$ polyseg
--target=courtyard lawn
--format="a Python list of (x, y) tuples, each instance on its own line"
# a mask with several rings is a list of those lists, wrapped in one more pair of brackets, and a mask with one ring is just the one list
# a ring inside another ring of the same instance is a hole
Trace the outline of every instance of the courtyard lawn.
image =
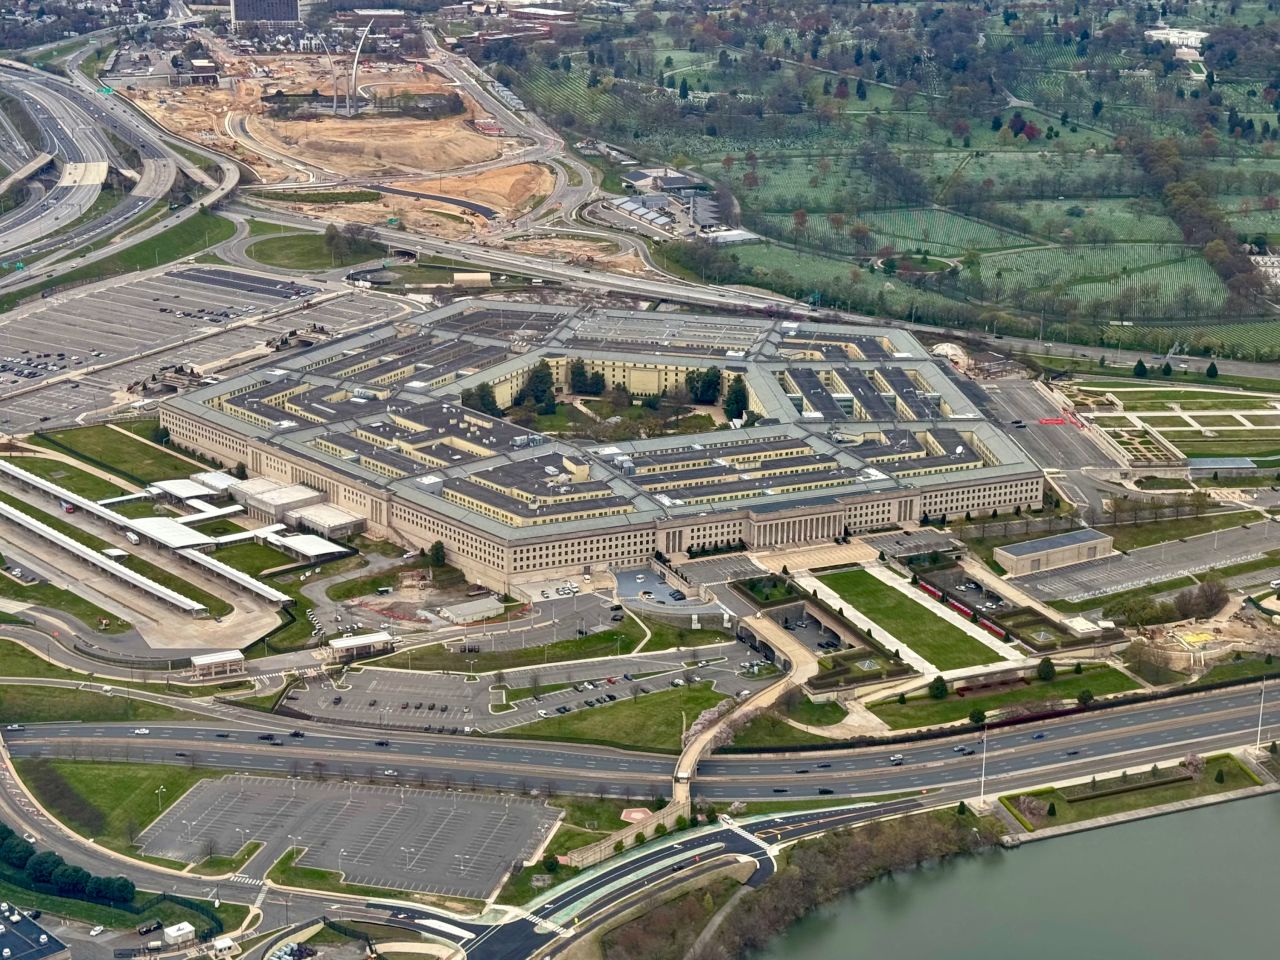
[(1089, 690), (1096, 697), (1136, 689), (1140, 686), (1125, 674), (1108, 666), (1087, 667), (1080, 675), (1067, 672), (1060, 673), (1053, 681), (1045, 682), (1037, 680), (1002, 691), (988, 694), (974, 693), (961, 697), (953, 693), (939, 701), (926, 695), (909, 698), (905, 704), (890, 701), (873, 705), (870, 710), (893, 729), (926, 727), (966, 719), (975, 708), (988, 713), (1016, 704), (1044, 700), (1074, 700), (1083, 690)]
[(923, 593), (919, 602), (878, 580), (865, 570), (853, 570), (818, 578), (851, 606), (940, 670), (945, 670), (994, 662), (1000, 659), (994, 651), (930, 611), (926, 605), (931, 600)]
[(534, 739), (605, 744), (629, 749), (652, 750), (675, 753), (679, 751), (681, 731), (703, 711), (718, 704), (725, 696), (704, 683), (664, 690), (592, 709), (577, 703), (572, 713), (541, 720), (504, 732), (502, 736)]
[[(669, 650), (681, 647), (694, 647), (724, 643), (731, 641), (732, 637), (726, 633), (717, 630), (684, 628), (654, 620), (641, 618), (652, 633), (644, 648), (644, 652)], [(629, 619), (623, 623), (635, 623)]]
[(105, 425), (97, 425), (34, 435), (31, 442), (70, 454), (123, 477), (142, 483), (151, 483), (159, 480), (184, 478), (205, 468), (200, 464), (181, 458)]

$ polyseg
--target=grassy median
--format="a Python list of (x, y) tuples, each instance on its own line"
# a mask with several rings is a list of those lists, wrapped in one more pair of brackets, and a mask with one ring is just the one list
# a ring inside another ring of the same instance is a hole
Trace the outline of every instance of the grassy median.
[(935, 614), (927, 606), (928, 598), (922, 592), (920, 602), (889, 586), (863, 570), (853, 570), (818, 578), (851, 607), (893, 636), (896, 640), (941, 670), (946, 670), (995, 662), (1001, 658), (993, 650)]

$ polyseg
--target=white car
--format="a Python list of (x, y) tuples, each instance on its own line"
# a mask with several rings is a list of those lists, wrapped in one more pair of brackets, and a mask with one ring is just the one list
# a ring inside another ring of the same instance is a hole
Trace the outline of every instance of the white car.
[(145, 727), (143, 728), (137, 728), (132, 731), (133, 735), (138, 736), (145, 736), (150, 734), (150, 729)]
[(103, 932), (105, 928), (101, 925), (97, 925), (90, 930), (88, 934), (92, 937), (95, 937), (99, 935)]
[(24, 833), (23, 838), (27, 843), (34, 843), (36, 840), (35, 836), (29, 833)]
[(548, 711), (544, 709), (540, 709), (536, 712), (539, 717), (544, 719), (549, 717)]
[(6, 730), (11, 731), (20, 731), (25, 729), (24, 725), (18, 724), (10, 724), (5, 727)]

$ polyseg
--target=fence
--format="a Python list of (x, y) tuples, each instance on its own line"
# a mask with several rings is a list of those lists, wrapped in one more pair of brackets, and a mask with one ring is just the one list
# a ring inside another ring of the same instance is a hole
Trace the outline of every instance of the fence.
[(617, 848), (620, 842), (624, 850), (635, 843), (636, 838), (642, 834), (647, 838), (653, 837), (659, 825), (669, 832), (680, 817), (688, 818), (691, 808), (690, 800), (670, 802), (660, 810), (649, 814), (645, 819), (628, 825), (597, 842), (570, 852), (565, 856), (571, 866), (579, 869), (600, 863), (620, 852)]

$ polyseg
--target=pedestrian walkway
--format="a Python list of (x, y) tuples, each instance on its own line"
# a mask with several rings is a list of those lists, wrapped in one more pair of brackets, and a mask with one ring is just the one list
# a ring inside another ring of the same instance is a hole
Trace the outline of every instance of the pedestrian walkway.
[(911, 649), (910, 645), (864, 615), (833, 590), (812, 575), (796, 576), (795, 583), (806, 592), (814, 592), (834, 610), (843, 610), (845, 618), (864, 631), (871, 631), (878, 642), (887, 650), (896, 651), (901, 659), (921, 675), (936, 675), (939, 671), (932, 663)]

